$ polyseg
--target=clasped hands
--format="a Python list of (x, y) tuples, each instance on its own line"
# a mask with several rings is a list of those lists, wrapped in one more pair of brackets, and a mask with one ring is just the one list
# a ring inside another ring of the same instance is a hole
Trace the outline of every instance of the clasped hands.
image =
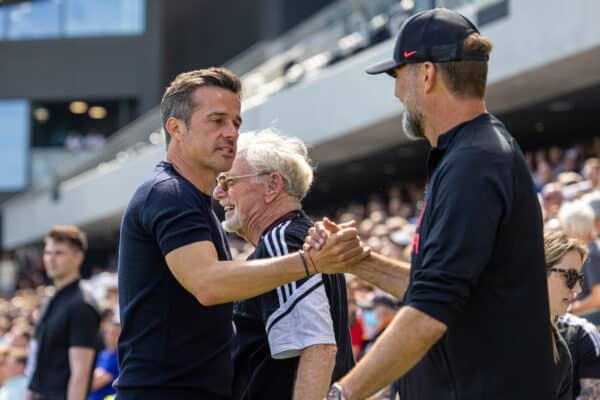
[(304, 252), (310, 254), (316, 265), (317, 271), (329, 274), (338, 273), (349, 272), (353, 266), (370, 256), (371, 250), (369, 247), (364, 245), (359, 236), (355, 221), (339, 224), (334, 223), (327, 218), (315, 223), (309, 230), (304, 243), (303, 248)]

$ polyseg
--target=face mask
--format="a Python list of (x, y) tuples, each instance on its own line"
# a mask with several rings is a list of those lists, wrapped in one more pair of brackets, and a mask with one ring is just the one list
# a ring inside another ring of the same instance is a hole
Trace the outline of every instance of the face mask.
[(363, 323), (372, 328), (378, 327), (379, 323), (379, 322), (375, 311), (367, 309), (363, 311), (362, 315)]

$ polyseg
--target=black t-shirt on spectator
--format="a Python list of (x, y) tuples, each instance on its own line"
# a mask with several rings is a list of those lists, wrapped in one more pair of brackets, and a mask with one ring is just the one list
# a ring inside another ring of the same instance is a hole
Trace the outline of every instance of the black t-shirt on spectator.
[(37, 343), (36, 366), (29, 387), (34, 392), (49, 397), (66, 398), (68, 382), (71, 374), (68, 355), (70, 347), (82, 347), (97, 350), (99, 335), (100, 314), (96, 303), (90, 292), (81, 283), (79, 279), (60, 289), (50, 298), (46, 301), (42, 307), (40, 319), (35, 329), (34, 339)]
[(232, 307), (231, 303), (206, 307), (178, 283), (165, 261), (166, 255), (177, 248), (199, 241), (211, 241), (215, 246), (219, 260), (231, 260), (225, 235), (211, 207), (211, 198), (199, 190), (176, 172), (169, 162), (161, 162), (156, 167), (151, 177), (136, 190), (124, 214), (121, 230), (119, 257), (119, 295), (122, 330), (119, 340), (118, 351), (120, 374), (117, 385), (119, 399), (167, 399), (230, 399), (233, 370), (230, 354), (233, 335), (232, 318)]
[(439, 137), (438, 146), (431, 150), (428, 164), (430, 177), (421, 215), (413, 242), (410, 283), (403, 302), (444, 323), (448, 328), (446, 334), (434, 345), (420, 362), (399, 381), (400, 398), (426, 400), (459, 400), (499, 399), (524, 400), (553, 398), (551, 383), (553, 374), (552, 343), (544, 253), (541, 212), (532, 180), (522, 153), (502, 123), (490, 114), (484, 114), (459, 125)]
[(581, 392), (580, 380), (587, 378), (600, 378), (600, 334), (596, 326), (584, 319), (571, 314), (567, 314), (557, 318), (557, 325), (560, 333), (565, 340), (569, 349), (573, 363), (574, 378), (573, 381), (573, 399), (577, 398)]

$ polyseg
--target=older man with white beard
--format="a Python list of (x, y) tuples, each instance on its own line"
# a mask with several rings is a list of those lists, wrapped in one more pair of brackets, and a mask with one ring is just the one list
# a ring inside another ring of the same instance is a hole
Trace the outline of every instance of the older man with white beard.
[[(354, 364), (348, 326), (348, 317), (345, 280), (343, 275), (322, 275), (318, 273), (282, 286), (257, 297), (234, 303), (234, 321), (236, 325), (236, 336), (233, 348), (234, 366), (234, 399), (289, 399), (318, 400), (324, 397), (331, 382), (346, 374)], [(271, 258), (299, 250), (312, 223), (303, 211), (301, 202), (310, 188), (313, 178), (313, 172), (308, 159), (306, 147), (299, 139), (284, 137), (270, 130), (257, 133), (241, 134), (238, 143), (238, 152), (230, 170), (218, 176), (213, 195), (225, 209), (224, 230), (237, 233), (256, 248), (250, 259)], [(305, 255), (307, 273), (317, 272), (309, 254)]]

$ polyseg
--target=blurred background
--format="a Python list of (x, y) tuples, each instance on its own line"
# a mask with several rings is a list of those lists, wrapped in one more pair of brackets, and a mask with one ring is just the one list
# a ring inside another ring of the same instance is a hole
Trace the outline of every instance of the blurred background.
[[(180, 72), (223, 64), (243, 78), (243, 131), (272, 127), (309, 142), (317, 168), (315, 184), (305, 202), (305, 209), (314, 217), (327, 215), (339, 220), (358, 219), (362, 236), (376, 249), (393, 257), (406, 258), (423, 192), (428, 143), (407, 141), (401, 130), (402, 105), (393, 97), (393, 82), (388, 76), (367, 76), (364, 67), (391, 55), (395, 35), (404, 19), (417, 12), (439, 6), (456, 9), (475, 22), (493, 42), (487, 97), (487, 108), (503, 120), (526, 154), (543, 204), (545, 184), (557, 182), (560, 201), (569, 201), (596, 188), (597, 183), (584, 169), (585, 162), (600, 155), (600, 5), (596, 0), (221, 0), (0, 0), (0, 294), (8, 299), (0, 303), (0, 312), (10, 316), (0, 329), (7, 329), (23, 307), (35, 307), (40, 301), (23, 299), (43, 297), (47, 281), (41, 260), (42, 237), (55, 224), (77, 224), (88, 234), (90, 246), (82, 272), (96, 284), (100, 298), (114, 296), (115, 276), (120, 218), (133, 191), (165, 153), (158, 106), (166, 85)], [(370, 309), (377, 294), (354, 282), (359, 305)], [(232, 237), (235, 256), (244, 257), (250, 250)], [(555, 210), (546, 212), (547, 222), (555, 215)]]

